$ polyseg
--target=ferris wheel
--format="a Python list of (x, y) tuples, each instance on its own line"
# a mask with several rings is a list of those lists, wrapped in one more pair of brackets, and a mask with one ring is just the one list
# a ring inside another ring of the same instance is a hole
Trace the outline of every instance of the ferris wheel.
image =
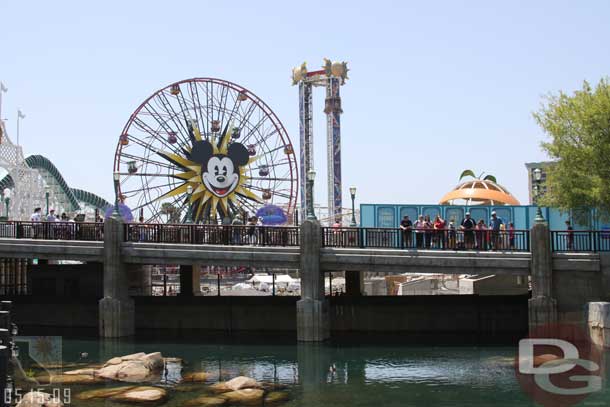
[(134, 219), (143, 216), (146, 222), (183, 222), (188, 219), (197, 222), (217, 222), (227, 217), (233, 218), (237, 214), (253, 214), (263, 206), (270, 204), (281, 207), (289, 216), (293, 213), (296, 202), (298, 177), (295, 153), (285, 128), (270, 108), (252, 92), (234, 83), (214, 78), (195, 78), (174, 83), (156, 92), (142, 103), (131, 116), (119, 137), (114, 160), (114, 172), (119, 174), (119, 198), (131, 209)]

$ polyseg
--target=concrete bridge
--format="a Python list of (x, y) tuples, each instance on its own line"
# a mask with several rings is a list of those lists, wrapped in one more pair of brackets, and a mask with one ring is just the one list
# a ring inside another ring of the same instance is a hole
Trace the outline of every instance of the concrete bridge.
[(141, 264), (181, 264), (181, 293), (191, 294), (199, 276), (193, 266), (199, 264), (300, 269), (302, 298), (296, 304), (298, 339), (304, 341), (321, 341), (329, 337), (328, 299), (324, 296), (324, 276), (326, 272), (345, 271), (347, 296), (359, 296), (362, 292), (362, 272), (468, 274), (523, 275), (531, 277), (532, 297), (529, 301), (529, 324), (535, 325), (557, 321), (585, 321), (586, 303), (610, 299), (610, 258), (607, 253), (555, 253), (551, 252), (550, 235), (546, 224), (537, 224), (531, 231), (530, 250), (517, 252), (505, 251), (492, 252), (423, 250), (405, 250), (393, 248), (324, 247), (324, 234), (318, 222), (308, 221), (301, 225), (298, 239), (291, 239), (293, 246), (237, 246), (222, 244), (164, 243), (131, 241), (121, 220), (108, 219), (104, 224), (103, 235), (99, 234), (88, 240), (64, 240), (32, 238), (31, 232), (0, 237), (0, 258), (31, 258), (55, 260), (77, 260), (103, 264), (104, 297), (99, 303), (99, 321), (100, 335), (106, 337), (128, 336), (134, 333), (134, 300), (128, 294), (129, 277)]

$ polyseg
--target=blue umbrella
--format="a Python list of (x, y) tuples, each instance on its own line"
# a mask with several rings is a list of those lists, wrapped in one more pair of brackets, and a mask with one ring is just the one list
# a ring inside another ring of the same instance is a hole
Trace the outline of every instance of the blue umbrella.
[(284, 212), (280, 207), (273, 205), (267, 205), (260, 208), (256, 213), (256, 217), (261, 218), (263, 225), (279, 225), (283, 224), (287, 222), (287, 218)]
[[(133, 221), (133, 216), (130, 208), (126, 205), (122, 203), (119, 203), (119, 212), (123, 220), (123, 221), (128, 223)], [(109, 218), (111, 217), (114, 210), (114, 205), (111, 205), (106, 208), (105, 213), (105, 219)]]

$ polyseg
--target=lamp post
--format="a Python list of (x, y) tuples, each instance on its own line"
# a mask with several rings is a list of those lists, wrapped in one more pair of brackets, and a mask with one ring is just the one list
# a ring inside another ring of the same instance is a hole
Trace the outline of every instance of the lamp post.
[(535, 220), (536, 223), (544, 223), (545, 221), (539, 204), (539, 200), (541, 193), (541, 187), (540, 187), (542, 172), (540, 168), (533, 169), (535, 183), (534, 190), (535, 191), (537, 210)]
[(349, 188), (352, 204), (352, 217), (350, 225), (350, 227), (356, 227), (357, 225), (356, 219), (355, 216), (355, 204), (356, 188), (357, 187), (353, 186)]
[(121, 219), (121, 217), (119, 209), (119, 184), (120, 176), (119, 172), (114, 172), (113, 174), (114, 186), (115, 197), (114, 208), (111, 216), (115, 219)]
[(5, 215), (8, 221), (9, 215), (9, 207), (11, 194), (11, 190), (9, 188), (5, 188), (3, 192), (4, 199), (5, 203)]
[(307, 173), (307, 187), (306, 196), (309, 198), (307, 204), (307, 220), (315, 220), (317, 219), (315, 215), (314, 206), (314, 192), (313, 190), (316, 173), (312, 168)]
[(46, 214), (48, 217), (49, 213), (49, 201), (50, 189), (49, 185), (45, 185), (45, 189), (46, 207)]
[(187, 187), (187, 211), (186, 216), (185, 223), (189, 224), (193, 222), (192, 219), (191, 209), (191, 205), (190, 203), (193, 190), (193, 186), (189, 185)]

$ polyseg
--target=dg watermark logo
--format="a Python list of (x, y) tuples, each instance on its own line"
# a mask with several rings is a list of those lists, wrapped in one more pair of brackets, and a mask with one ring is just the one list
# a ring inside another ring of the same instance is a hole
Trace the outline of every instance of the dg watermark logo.
[(520, 340), (515, 366), (517, 378), (522, 389), (539, 404), (546, 407), (564, 407), (576, 405), (591, 395), (602, 390), (603, 362), (603, 352), (590, 342), (588, 334), (585, 330), (578, 326), (567, 324), (543, 325), (531, 331), (528, 338)]

